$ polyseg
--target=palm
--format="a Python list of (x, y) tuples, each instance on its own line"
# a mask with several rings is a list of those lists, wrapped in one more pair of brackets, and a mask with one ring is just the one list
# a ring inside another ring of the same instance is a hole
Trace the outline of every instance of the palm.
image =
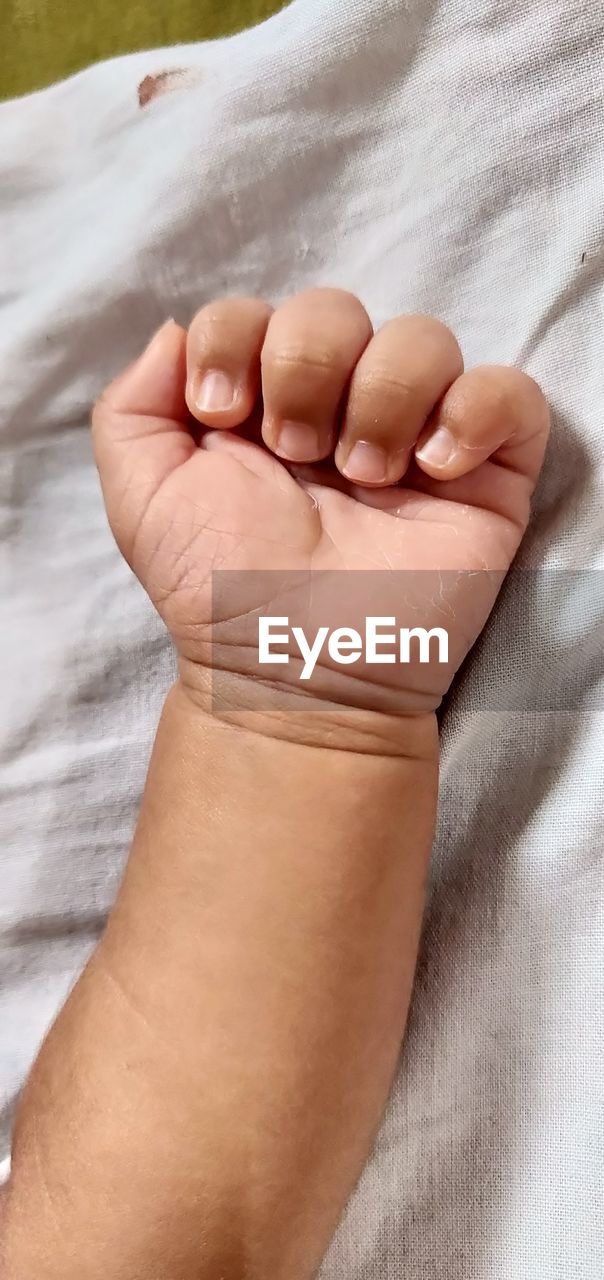
[[(152, 498), (140, 522), (132, 562), (185, 658), (201, 662), (212, 617), (212, 583), (214, 574), (229, 574), (229, 613), (239, 618), (244, 575), (246, 615), (267, 609), (267, 583), (291, 583), (293, 575), (332, 575), (338, 571), (378, 571), (367, 583), (373, 613), (398, 613), (405, 574), (423, 583), (412, 624), (430, 627), (443, 622), (443, 610), (435, 607), (432, 573), (446, 584), (445, 614), (451, 643), (452, 664), (455, 669), (484, 624), (496, 596), (501, 573), (507, 570), (520, 539), (513, 508), (518, 499), (517, 477), (509, 471), (499, 476), (498, 495), (501, 503), (501, 480), (508, 489), (509, 517), (483, 507), (485, 485), (493, 487), (495, 464), (487, 463), (463, 482), (462, 501), (457, 497), (455, 483), (438, 486), (443, 496), (434, 496), (435, 485), (416, 468), (408, 485), (381, 490), (361, 490), (346, 484), (334, 467), (298, 468), (295, 476), (260, 445), (216, 431), (187, 460), (168, 474)], [(451, 676), (442, 673), (443, 686), (432, 691), (435, 702), (442, 696)], [(358, 623), (364, 592), (355, 601), (353, 622)], [(380, 581), (378, 604), (372, 588)]]

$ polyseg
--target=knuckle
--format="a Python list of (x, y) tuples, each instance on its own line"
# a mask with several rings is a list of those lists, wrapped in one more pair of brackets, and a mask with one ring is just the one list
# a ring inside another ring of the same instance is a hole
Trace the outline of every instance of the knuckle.
[(453, 331), (446, 323), (435, 317), (427, 316), (423, 316), (421, 319), (427, 333), (443, 345), (452, 349), (457, 353), (461, 353), (458, 341)]
[(458, 407), (458, 412), (475, 412), (478, 404), (482, 414), (492, 419), (509, 416), (518, 395), (519, 385), (517, 370), (494, 366), (483, 366), (471, 371), (459, 385)]
[(347, 290), (328, 286), (314, 286), (299, 293), (285, 303), (284, 308), (316, 305), (321, 307), (328, 304), (341, 308), (349, 308), (367, 317), (367, 313), (358, 296)]
[(364, 344), (373, 333), (370, 319), (360, 300), (354, 295), (343, 290), (319, 287), (307, 290), (287, 300), (273, 315), (270, 332), (272, 341), (269, 345), (274, 349), (294, 347), (307, 348), (311, 351), (315, 348), (326, 347), (329, 352), (347, 351), (350, 345)]
[(212, 301), (202, 308), (193, 319), (189, 328), (187, 343), (187, 355), (190, 363), (201, 363), (219, 354), (232, 363), (235, 353), (245, 353), (248, 345), (256, 345), (258, 336), (267, 325), (273, 309), (263, 300), (248, 298), (225, 298)]
[(299, 344), (286, 345), (274, 350), (265, 350), (262, 354), (262, 364), (273, 376), (278, 375), (290, 376), (296, 372), (302, 375), (325, 378), (323, 377), (337, 371), (339, 367), (339, 362), (333, 351), (326, 346), (310, 348)]
[(539, 383), (530, 375), (524, 371), (520, 370), (515, 370), (518, 377), (519, 385), (527, 395), (531, 397), (535, 403), (539, 405), (549, 413), (549, 405), (545, 394)]
[(508, 374), (507, 378), (500, 377), (500, 386), (505, 389), (504, 403), (508, 413), (520, 421), (530, 421), (536, 434), (548, 435), (551, 427), (551, 413), (549, 404), (542, 388), (534, 378), (522, 370), (511, 367), (500, 371), (501, 374)]
[(452, 330), (442, 321), (435, 317), (419, 314), (398, 317), (386, 323), (380, 331), (380, 336), (390, 340), (398, 347), (403, 333), (407, 344), (411, 338), (414, 345), (425, 347), (427, 353), (433, 353), (434, 361), (447, 361), (451, 366), (460, 370), (463, 368), (463, 355), (458, 341)]
[(410, 313), (392, 319), (384, 324), (384, 329), (399, 325), (412, 326), (428, 335), (436, 337), (446, 342), (451, 342), (458, 346), (457, 339), (449, 326), (437, 317), (423, 313)]
[(211, 304), (196, 315), (190, 326), (188, 334), (188, 353), (196, 358), (204, 349), (214, 346), (222, 340), (224, 334), (228, 332), (230, 326), (228, 313), (217, 304)]
[(363, 402), (369, 401), (373, 402), (390, 403), (400, 409), (401, 405), (408, 406), (414, 403), (418, 398), (418, 388), (412, 381), (397, 373), (391, 367), (383, 366), (374, 366), (358, 376), (354, 383), (354, 396), (358, 401)]

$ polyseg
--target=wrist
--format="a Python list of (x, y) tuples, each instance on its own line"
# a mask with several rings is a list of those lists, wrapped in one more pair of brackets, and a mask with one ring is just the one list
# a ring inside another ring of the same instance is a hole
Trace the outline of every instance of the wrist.
[(359, 755), (395, 757), (433, 764), (438, 762), (439, 752), (438, 725), (435, 713), (396, 714), (356, 707), (312, 695), (294, 685), (279, 686), (246, 674), (218, 672), (181, 658), (178, 678), (170, 694), (174, 700), (207, 720), (280, 742), (318, 749), (351, 752)]

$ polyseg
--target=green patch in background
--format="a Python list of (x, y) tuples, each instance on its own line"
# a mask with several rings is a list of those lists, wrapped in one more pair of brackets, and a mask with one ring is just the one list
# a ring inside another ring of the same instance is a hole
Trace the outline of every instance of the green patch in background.
[(123, 53), (215, 38), (255, 25), (285, 6), (285, 0), (0, 0), (0, 97), (9, 98), (42, 88), (91, 64)]

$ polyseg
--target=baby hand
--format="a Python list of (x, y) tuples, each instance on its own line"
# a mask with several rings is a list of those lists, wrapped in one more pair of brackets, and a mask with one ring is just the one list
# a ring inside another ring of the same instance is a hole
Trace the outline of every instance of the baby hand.
[[(527, 525), (531, 497), (542, 463), (549, 430), (549, 409), (536, 383), (514, 368), (487, 366), (466, 371), (454, 334), (435, 319), (414, 315), (394, 318), (375, 334), (362, 304), (351, 294), (327, 288), (305, 291), (276, 310), (256, 299), (218, 300), (199, 311), (187, 333), (171, 321), (160, 330), (137, 363), (109, 387), (96, 406), (93, 421), (95, 449), (110, 523), (120, 548), (164, 620), (178, 650), (185, 683), (194, 687), (199, 673), (228, 671), (230, 676), (263, 675), (266, 686), (295, 688), (335, 704), (413, 716), (433, 712), (484, 624)], [(364, 652), (340, 665), (323, 645), (309, 680), (302, 686), (303, 657), (290, 646), (291, 664), (258, 668), (258, 617), (268, 614), (305, 622), (310, 643), (322, 625), (362, 629), (366, 616), (388, 617), (401, 626), (447, 629), (448, 657), (442, 662), (370, 665)]]

